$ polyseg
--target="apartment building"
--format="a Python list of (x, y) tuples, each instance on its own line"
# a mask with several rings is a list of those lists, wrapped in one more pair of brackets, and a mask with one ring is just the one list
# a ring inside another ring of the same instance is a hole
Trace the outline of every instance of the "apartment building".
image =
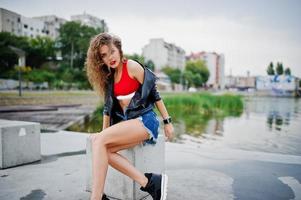
[(177, 46), (174, 44), (165, 42), (162, 38), (159, 38), (155, 39), (150, 39), (149, 44), (145, 45), (142, 50), (142, 55), (144, 56), (145, 60), (145, 61), (150, 60), (154, 61), (155, 67), (155, 71), (161, 71), (161, 69), (167, 66), (175, 68), (182, 70), (184, 70), (185, 64), (185, 52), (182, 48)]
[(75, 15), (71, 16), (71, 20), (73, 21), (77, 21), (81, 23), (82, 24), (95, 28), (99, 28), (103, 30), (105, 31), (103, 32), (108, 32), (108, 27), (105, 21), (105, 20), (97, 18), (97, 17), (84, 13), (85, 14)]
[(187, 55), (187, 60), (195, 61), (196, 60), (200, 60), (204, 61), (210, 73), (209, 80), (208, 78), (207, 85), (214, 88), (218, 88), (223, 89), (225, 86), (225, 66), (224, 68), (225, 62), (225, 58), (223, 54), (218, 54), (215, 52), (209, 52), (201, 51), (203, 52), (191, 53), (188, 57)]

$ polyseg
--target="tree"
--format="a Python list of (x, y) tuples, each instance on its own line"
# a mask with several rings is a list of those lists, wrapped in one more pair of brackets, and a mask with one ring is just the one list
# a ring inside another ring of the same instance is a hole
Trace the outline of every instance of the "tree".
[(284, 72), (285, 75), (291, 75), (291, 72), (290, 68), (286, 68)]
[(185, 85), (184, 83), (184, 85), (188, 87), (186, 88), (190, 88), (193, 84), (194, 86), (194, 80), (193, 82), (194, 77), (193, 73), (191, 71), (187, 70), (185, 70), (183, 74), (185, 82), (184, 80)]
[(155, 65), (152, 60), (147, 60), (146, 64), (145, 62), (146, 67), (147, 67), (153, 71), (155, 71)]
[(204, 83), (200, 74), (194, 74), (192, 78), (193, 78), (193, 84), (197, 87), (202, 86), (203, 82)]
[(172, 84), (176, 84), (174, 83), (178, 84), (180, 83), (181, 75), (181, 70), (179, 69), (175, 69), (171, 67), (167, 66), (162, 69), (162, 70), (170, 79)]
[(74, 50), (74, 49), (78, 49), (77, 42), (76, 44), (77, 41), (80, 37), (81, 24), (79, 22), (71, 21), (72, 22), (67, 22), (60, 27), (59, 31), (60, 35), (58, 41), (59, 41), (61, 45), (61, 49), (63, 54), (64, 55), (70, 59), (70, 67), (73, 68)]
[(0, 76), (4, 78), (9, 78), (11, 73), (12, 75), (15, 71), (14, 70), (14, 65), (18, 65), (18, 57), (14, 51), (9, 48), (9, 46), (11, 46), (25, 50), (23, 48), (28, 46), (28, 44), (26, 38), (22, 37), (18, 37), (10, 33), (6, 32), (0, 32)]
[(18, 63), (18, 56), (9, 48), (8, 47), (1, 44), (0, 45), (0, 74), (1, 74), (0, 76), (6, 78), (9, 72), (12, 71), (12, 66), (13, 66)]
[(125, 56), (126, 58), (138, 61), (142, 64), (144, 64), (144, 57), (143, 56), (136, 53), (132, 54), (126, 54)]
[(283, 73), (283, 67), (282, 63), (278, 62), (277, 61), (276, 69), (277, 75), (282, 75)]
[(268, 67), (267, 70), (267, 74), (270, 75), (275, 75), (274, 66), (273, 68), (273, 63), (271, 62)]
[[(210, 74), (208, 69), (204, 61), (199, 60), (195, 61), (188, 61), (186, 64), (185, 71), (190, 71), (191, 73), (183, 73), (186, 74), (186, 78), (188, 75), (189, 79), (188, 82), (191, 81), (192, 81), (192, 83), (195, 87), (199, 87), (206, 83), (208, 80)], [(192, 74), (192, 77), (191, 75)]]
[(27, 53), (26, 60), (26, 64), (33, 67), (34, 68), (41, 68), (42, 64), (46, 62), (47, 61), (56, 59), (55, 58), (55, 53), (56, 51), (55, 46), (55, 42), (51, 39), (48, 37), (43, 37), (37, 36), (39, 37), (33, 38), (28, 40), (29, 44), (29, 47), (25, 50)]
[(55, 52), (54, 41), (47, 37), (42, 37), (32, 38), (16, 36), (12, 34), (3, 31), (0, 35), (0, 63), (1, 67), (0, 71), (2, 77), (10, 77), (8, 76), (13, 70), (13, 66), (18, 64), (18, 57), (9, 47), (14, 47), (25, 51), (26, 55), (26, 65), (35, 68), (40, 68), (42, 64), (50, 59), (54, 58)]
[(81, 67), (84, 65), (86, 54), (89, 44), (90, 39), (95, 35), (101, 32), (103, 32), (103, 30), (99, 29), (95, 29), (95, 28), (84, 25), (82, 25), (78, 22), (70, 21), (72, 22), (67, 22), (61, 26), (59, 30), (60, 34), (59, 38), (58, 39), (58, 45), (62, 52), (64, 58), (70, 61), (70, 67), (73, 68), (75, 63), (75, 67)]

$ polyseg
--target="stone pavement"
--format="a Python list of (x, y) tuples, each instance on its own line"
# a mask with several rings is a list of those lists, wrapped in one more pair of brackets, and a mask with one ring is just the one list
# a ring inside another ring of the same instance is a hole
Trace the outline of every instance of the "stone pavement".
[[(301, 199), (301, 157), (297, 156), (259, 152), (247, 151), (236, 149), (232, 149), (220, 146), (213, 141), (209, 143), (195, 143), (187, 139), (184, 144), (170, 143), (166, 143), (166, 172), (169, 176), (168, 200), (199, 200), (204, 199), (208, 200), (245, 199)], [(42, 161), (21, 166), (0, 170), (0, 199), (3, 200), (32, 200), (49, 199), (58, 200), (62, 199), (79, 200), (89, 200), (89, 193), (85, 191), (86, 181), (86, 159), (85, 155), (86, 141), (87, 134), (62, 131), (50, 133), (41, 133), (41, 141)]]

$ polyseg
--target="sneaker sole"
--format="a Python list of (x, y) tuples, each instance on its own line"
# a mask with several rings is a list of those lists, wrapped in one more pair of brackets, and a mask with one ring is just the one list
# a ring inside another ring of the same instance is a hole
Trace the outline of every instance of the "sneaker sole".
[(166, 174), (162, 174), (161, 189), (161, 196), (160, 200), (166, 200), (167, 194), (168, 177)]

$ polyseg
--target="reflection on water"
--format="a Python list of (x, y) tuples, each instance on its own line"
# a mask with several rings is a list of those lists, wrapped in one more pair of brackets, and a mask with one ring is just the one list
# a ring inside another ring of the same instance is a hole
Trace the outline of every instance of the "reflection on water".
[(267, 123), (271, 131), (275, 128), (275, 130), (281, 131), (281, 126), (284, 125), (288, 126), (290, 121), (290, 113), (288, 112), (284, 114), (284, 116), (283, 117), (280, 113), (276, 112), (272, 111), (274, 112), (269, 112), (268, 116), (267, 117)]
[[(202, 143), (210, 141), (214, 145), (223, 145), (228, 147), (255, 151), (259, 151), (279, 153), (297, 155), (301, 155), (301, 150), (299, 147), (301, 144), (301, 123), (300, 114), (301, 102), (299, 99), (289, 98), (254, 97), (245, 98), (245, 106), (243, 114), (239, 118), (227, 117), (223, 119), (211, 119), (207, 124), (205, 130), (203, 130), (203, 134), (197, 138)], [(184, 140), (193, 140), (185, 134)], [(189, 130), (185, 133), (189, 134)]]
[(74, 124), (66, 129), (66, 130), (71, 131), (81, 132), (94, 133), (100, 132), (102, 128), (102, 112), (100, 109), (102, 108), (98, 108), (93, 114), (92, 116), (86, 116), (83, 121), (84, 122), (76, 123)]
[(171, 110), (170, 112), (171, 116), (176, 116), (174, 121), (175, 131), (175, 135), (174, 142), (178, 142), (180, 143), (184, 141), (187, 136), (188, 135), (197, 138), (202, 138), (207, 137), (203, 135), (209, 133), (218, 136), (222, 136), (223, 134), (223, 124), (224, 118), (222, 117), (215, 117), (211, 115), (207, 115), (205, 116), (198, 113), (187, 114), (181, 115), (175, 113), (175, 111)]

